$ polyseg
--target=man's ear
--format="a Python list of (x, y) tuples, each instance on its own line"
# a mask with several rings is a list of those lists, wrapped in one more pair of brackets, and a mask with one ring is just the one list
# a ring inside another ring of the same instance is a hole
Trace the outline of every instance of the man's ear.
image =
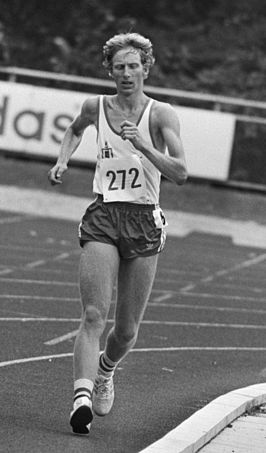
[(147, 79), (149, 74), (149, 68), (146, 66), (145, 65), (143, 69), (144, 75), (144, 79)]

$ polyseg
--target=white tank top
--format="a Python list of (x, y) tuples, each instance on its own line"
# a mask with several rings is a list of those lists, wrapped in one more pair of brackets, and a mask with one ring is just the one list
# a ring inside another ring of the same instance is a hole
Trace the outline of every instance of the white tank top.
[[(141, 152), (137, 150), (129, 140), (124, 141), (118, 132), (114, 130), (106, 114), (105, 100), (104, 96), (100, 96), (99, 103), (98, 132), (97, 140), (98, 150), (97, 161), (93, 184), (93, 192), (96, 194), (102, 194), (105, 202), (122, 201), (146, 204), (159, 204), (159, 194), (161, 173)], [(150, 99), (145, 105), (138, 121), (137, 125), (141, 134), (150, 145), (154, 146), (152, 140), (149, 127), (150, 121), (150, 111), (153, 100)]]

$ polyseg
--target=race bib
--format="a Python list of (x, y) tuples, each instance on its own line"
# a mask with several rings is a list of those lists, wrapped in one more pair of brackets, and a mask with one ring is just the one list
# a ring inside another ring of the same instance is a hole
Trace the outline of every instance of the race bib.
[(100, 167), (100, 171), (102, 183), (103, 196), (104, 202), (122, 201), (133, 202), (141, 202), (145, 203), (146, 199), (146, 182), (142, 165), (139, 157), (134, 154), (126, 158), (108, 158), (101, 160)]

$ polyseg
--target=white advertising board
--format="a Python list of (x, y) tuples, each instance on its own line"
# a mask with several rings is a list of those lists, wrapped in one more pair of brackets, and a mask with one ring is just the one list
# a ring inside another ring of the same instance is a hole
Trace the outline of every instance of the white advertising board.
[[(0, 82), (0, 149), (16, 152), (55, 157), (58, 155), (60, 143), (66, 127), (78, 113), (83, 102), (91, 94), (6, 82)], [(181, 126), (181, 134), (184, 145), (187, 161), (190, 176), (226, 180), (228, 176), (235, 126), (235, 116), (230, 114), (175, 106), (178, 114)], [(81, 145), (71, 158), (82, 161), (95, 163), (97, 154), (96, 143), (96, 131), (94, 127), (87, 127)]]
[(181, 128), (181, 136), (184, 145), (189, 174), (192, 176), (220, 180), (227, 180), (229, 175), (229, 170), (235, 132), (235, 116), (232, 114), (194, 108), (176, 107), (180, 122)]

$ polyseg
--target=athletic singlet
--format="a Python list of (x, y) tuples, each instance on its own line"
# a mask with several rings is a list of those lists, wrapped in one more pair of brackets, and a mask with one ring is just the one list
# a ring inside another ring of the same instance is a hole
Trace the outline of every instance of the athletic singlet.
[[(93, 184), (93, 192), (96, 194), (102, 194), (104, 202), (122, 201), (145, 204), (159, 204), (159, 199), (160, 181), (161, 175), (159, 171), (141, 152), (137, 150), (129, 140), (124, 141), (118, 132), (114, 130), (106, 114), (105, 100), (104, 96), (100, 96), (99, 103), (98, 132), (97, 142), (98, 148), (97, 162), (95, 172)], [(150, 111), (153, 100), (150, 99), (145, 106), (137, 123), (140, 133), (151, 146), (154, 146), (152, 140), (149, 128), (150, 116)]]

